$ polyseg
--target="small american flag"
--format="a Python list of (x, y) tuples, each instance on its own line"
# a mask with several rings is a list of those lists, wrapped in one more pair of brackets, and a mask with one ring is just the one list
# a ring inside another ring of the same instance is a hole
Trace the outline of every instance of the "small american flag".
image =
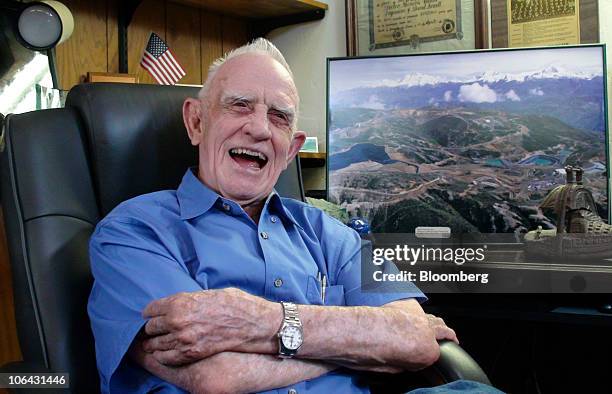
[(186, 74), (184, 70), (172, 54), (169, 48), (161, 38), (156, 33), (151, 33), (148, 43), (141, 60), (140, 65), (148, 71), (151, 75), (159, 84), (168, 85), (173, 85)]

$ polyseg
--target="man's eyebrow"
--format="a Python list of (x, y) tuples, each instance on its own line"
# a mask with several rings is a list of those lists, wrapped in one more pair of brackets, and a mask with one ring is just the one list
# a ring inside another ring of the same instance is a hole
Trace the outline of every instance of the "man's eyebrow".
[[(255, 102), (257, 100), (252, 96), (243, 94), (233, 93), (227, 93), (222, 95), (220, 100), (222, 104), (226, 105), (240, 101), (243, 101), (251, 103)], [(274, 104), (269, 104), (270, 109), (281, 113), (285, 115), (290, 122), (295, 118), (296, 114), (295, 107), (290, 105), (286, 106)]]
[(242, 94), (230, 93), (228, 93), (221, 96), (220, 102), (224, 104), (228, 104), (240, 101), (254, 102), (255, 98), (254, 97)]

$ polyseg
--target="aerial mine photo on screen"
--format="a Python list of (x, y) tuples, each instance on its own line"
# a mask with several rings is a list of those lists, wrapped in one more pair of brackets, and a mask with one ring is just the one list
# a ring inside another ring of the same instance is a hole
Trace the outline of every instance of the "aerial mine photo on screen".
[(418, 226), (448, 226), (455, 232), (508, 233), (555, 227), (554, 216), (537, 208), (550, 189), (565, 183), (565, 165), (579, 166), (584, 169), (585, 184), (593, 193), (601, 216), (607, 220), (607, 180), (605, 96), (602, 47), (595, 47), (557, 48), (510, 51), (335, 60), (329, 62), (328, 108), (329, 200), (348, 209), (349, 213), (369, 219), (373, 231), (380, 233), (411, 233)]

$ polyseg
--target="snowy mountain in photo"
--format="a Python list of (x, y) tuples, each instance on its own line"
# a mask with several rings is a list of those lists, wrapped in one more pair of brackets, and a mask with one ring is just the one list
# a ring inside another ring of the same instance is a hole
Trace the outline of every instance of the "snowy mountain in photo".
[(487, 71), (462, 79), (431, 75), (417, 72), (406, 74), (403, 78), (395, 80), (389, 79), (384, 79), (379, 82), (368, 85), (373, 88), (380, 87), (403, 87), (405, 88), (417, 86), (434, 85), (442, 83), (449, 83), (453, 82), (460, 83), (469, 83), (478, 82), (485, 83), (508, 82), (514, 81), (519, 82), (524, 82), (528, 80), (549, 79), (559, 79), (563, 78), (572, 79), (584, 79), (588, 80), (602, 75), (582, 71), (572, 71), (562, 66), (555, 66), (551, 65), (545, 69), (527, 72), (517, 73), (506, 73), (495, 71)]
[(382, 80), (378, 85), (359, 87), (339, 92), (332, 91), (330, 97), (330, 107), (333, 113), (333, 108), (366, 108), (380, 110), (460, 107), (507, 111), (511, 113), (536, 114), (546, 113), (572, 126), (594, 131), (605, 131), (602, 114), (604, 104), (602, 99), (604, 86), (602, 74), (572, 71), (561, 66), (551, 66), (541, 70), (514, 74), (486, 71), (460, 81), (440, 76), (415, 73), (396, 81)]

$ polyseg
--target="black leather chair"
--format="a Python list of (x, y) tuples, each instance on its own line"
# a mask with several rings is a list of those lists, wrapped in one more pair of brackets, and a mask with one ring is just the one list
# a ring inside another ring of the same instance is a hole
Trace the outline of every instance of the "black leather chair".
[[(81, 393), (99, 391), (92, 336), (86, 311), (87, 299), (92, 283), (88, 259), (88, 240), (97, 222), (120, 202), (137, 195), (163, 189), (176, 188), (186, 168), (197, 163), (196, 151), (189, 143), (182, 121), (181, 106), (185, 97), (197, 95), (196, 88), (117, 84), (85, 84), (74, 87), (69, 94), (65, 108), (30, 112), (25, 114), (7, 116), (4, 123), (5, 146), (1, 156), (1, 195), (11, 261), (18, 333), (24, 361), (3, 367), (3, 371), (46, 371), (70, 373), (70, 392)], [(443, 344), (443, 357), (428, 373), (436, 384), (465, 377), (487, 383), (487, 378), (475, 362), (455, 344)], [(295, 160), (278, 182), (277, 189), (281, 195), (304, 200), (299, 160)]]

